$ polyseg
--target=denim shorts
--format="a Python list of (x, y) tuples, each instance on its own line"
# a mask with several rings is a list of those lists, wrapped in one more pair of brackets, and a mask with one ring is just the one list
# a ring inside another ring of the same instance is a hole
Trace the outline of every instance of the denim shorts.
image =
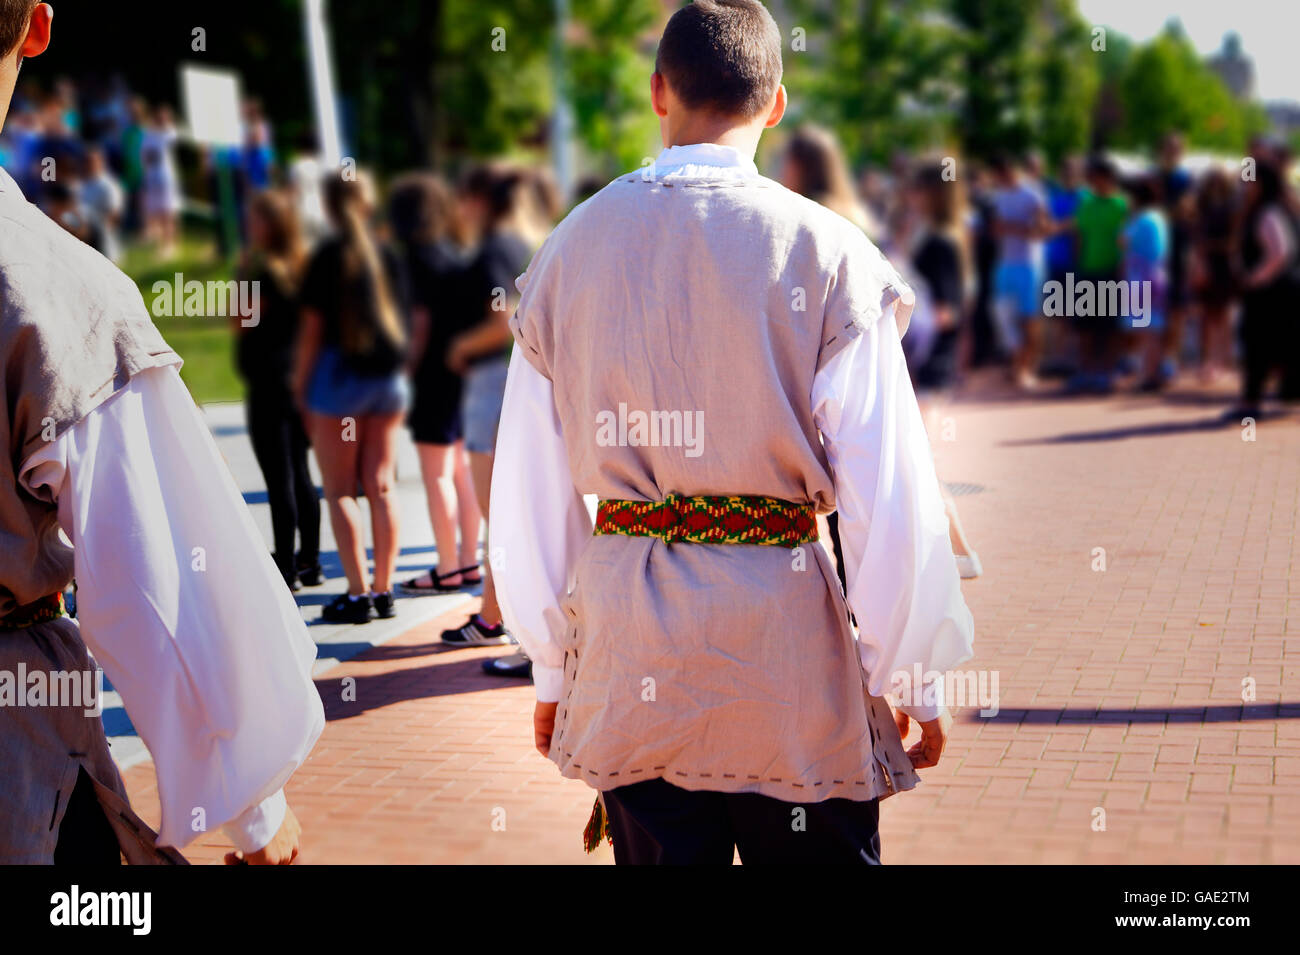
[(501, 416), (509, 361), (502, 359), (493, 359), (471, 367), (465, 375), (461, 409), (464, 432), (465, 446), (468, 451), (480, 453), (492, 453), (495, 447), (497, 432)]
[(409, 402), (409, 387), (403, 375), (399, 372), (383, 376), (363, 376), (349, 367), (343, 354), (337, 348), (325, 347), (321, 352), (309, 382), (306, 404), (311, 412), (334, 417), (401, 414), (405, 411)]

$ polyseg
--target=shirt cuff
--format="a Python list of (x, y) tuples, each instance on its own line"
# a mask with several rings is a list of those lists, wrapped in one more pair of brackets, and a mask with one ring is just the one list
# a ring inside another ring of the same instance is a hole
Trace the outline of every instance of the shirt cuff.
[(911, 718), (920, 722), (927, 722), (938, 718), (945, 706), (944, 691), (945, 687), (944, 678), (940, 675), (924, 683), (918, 692), (909, 693), (905, 699), (900, 700), (899, 709)]
[(282, 788), (271, 796), (247, 810), (235, 819), (223, 826), (223, 831), (238, 850), (247, 854), (261, 850), (274, 838), (284, 821), (287, 810), (287, 801)]
[(534, 660), (532, 669), (532, 673), (538, 702), (558, 702), (562, 693), (563, 675), (563, 667), (541, 666)]

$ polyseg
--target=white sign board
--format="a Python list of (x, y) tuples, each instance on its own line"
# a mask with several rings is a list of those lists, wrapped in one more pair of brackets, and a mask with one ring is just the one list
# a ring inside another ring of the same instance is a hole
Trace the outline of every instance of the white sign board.
[(235, 72), (184, 64), (181, 68), (181, 89), (187, 124), (193, 140), (200, 144), (217, 147), (234, 146), (243, 142), (243, 131), (239, 75)]

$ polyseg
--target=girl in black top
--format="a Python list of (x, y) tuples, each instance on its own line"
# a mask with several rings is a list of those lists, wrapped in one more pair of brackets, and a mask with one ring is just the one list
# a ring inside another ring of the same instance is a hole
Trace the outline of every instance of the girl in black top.
[[(293, 202), (282, 192), (270, 190), (255, 195), (248, 208), (249, 254), (238, 279), (258, 283), (259, 321), (249, 328), (240, 317), (235, 319), (237, 367), (247, 386), (246, 411), (251, 442), (266, 484), (274, 536), (274, 559), (291, 590), (320, 583), (319, 547), (320, 503), (308, 467), (308, 441), (290, 389), (293, 348), (298, 326), (297, 292), (305, 261)], [(301, 545), (295, 558), (295, 536)]]
[[(324, 608), (322, 618), (330, 622), (367, 623), (373, 611), (382, 618), (395, 616), (391, 582), (398, 552), (399, 511), (394, 490), (399, 431), (406, 411), (408, 389), (403, 372), (408, 334), (405, 321), (405, 286), (397, 256), (379, 244), (371, 230), (372, 194), (368, 178), (347, 170), (332, 172), (325, 180), (325, 206), (338, 235), (323, 242), (312, 258), (302, 292), (301, 324), (295, 367), (295, 396), (307, 412), (312, 443), (320, 465), (332, 527), (349, 589)], [(368, 580), (357, 487), (369, 501), (373, 531), (374, 574)]]
[(447, 366), (447, 353), (451, 340), (464, 329), (472, 310), (467, 291), (468, 256), (451, 240), (455, 225), (452, 198), (442, 181), (433, 174), (415, 173), (397, 180), (389, 193), (389, 221), (401, 249), (411, 291), (412, 339), (409, 364), (415, 395), (408, 421), (419, 457), (438, 558), (437, 566), (400, 586), (407, 592), (450, 591), (482, 583), (477, 554), (482, 521), (464, 447), (461, 405), (464, 377)]

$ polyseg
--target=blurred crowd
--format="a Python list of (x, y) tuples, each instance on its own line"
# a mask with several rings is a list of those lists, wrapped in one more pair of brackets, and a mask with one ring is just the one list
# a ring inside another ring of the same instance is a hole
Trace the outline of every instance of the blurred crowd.
[[(218, 220), (222, 200), (229, 206), (242, 234), (245, 226), (245, 198), (272, 184), (277, 162), (271, 129), (256, 99), (243, 103), (243, 143), (228, 148), (210, 149), (183, 143), (171, 105), (150, 103), (134, 94), (119, 76), (105, 83), (93, 77), (80, 84), (61, 78), (48, 91), (33, 83), (24, 83), (16, 93), (8, 121), (0, 135), (0, 162), (28, 197), (65, 228), (114, 261), (120, 261), (125, 239), (141, 238), (166, 259), (175, 254), (187, 195), (210, 196), (208, 218)], [(190, 187), (187, 191), (177, 152), (184, 145), (194, 149), (196, 159)], [(223, 251), (231, 251), (224, 233), (217, 234)], [(230, 194), (221, 199), (223, 183), (228, 184)]]
[[(308, 448), (315, 450), (347, 589), (323, 607), (324, 620), (357, 623), (395, 615), (395, 593), (438, 593), (483, 586), (482, 609), (442, 636), (449, 645), (507, 644), (490, 570), (478, 556), (490, 502), (493, 453), (503, 400), (517, 278), (566, 209), (566, 199), (546, 169), (503, 162), (476, 164), (452, 184), (430, 172), (410, 172), (387, 181), (383, 197), (364, 171), (324, 168), (308, 148), (287, 164), (277, 156), (271, 127), (255, 100), (244, 103), (242, 144), (209, 150), (182, 141), (169, 106), (147, 104), (119, 82), (78, 88), (63, 80), (47, 93), (25, 88), (0, 141), (0, 161), (51, 217), (111, 258), (120, 257), (124, 235), (145, 240), (166, 257), (176, 250), (181, 210), (206, 196), (219, 250), (239, 254), (239, 280), (258, 285), (259, 321), (250, 327), (235, 317), (236, 364), (247, 386), (248, 431), (268, 488), (277, 566), (292, 589), (320, 584), (321, 503), (308, 468)], [(771, 173), (788, 187), (854, 221), (880, 246), (917, 298), (903, 346), (923, 411), (933, 412), (977, 365), (1002, 365), (1015, 388), (1034, 393), (1056, 378), (1070, 394), (1164, 389), (1185, 369), (1210, 386), (1240, 368), (1241, 396), (1232, 416), (1258, 415), (1274, 374), (1282, 400), (1300, 399), (1300, 209), (1287, 148), (1260, 138), (1240, 163), (1186, 156), (1181, 137), (1170, 135), (1149, 163), (1105, 155), (1069, 156), (1050, 172), (1036, 154), (996, 156), (986, 163), (906, 156), (854, 178), (833, 135), (808, 125), (785, 138)], [(408, 427), (417, 447), (438, 562), (409, 581), (394, 581), (401, 526), (393, 486), (399, 434)], [(962, 577), (978, 576), (982, 569), (948, 497), (952, 546)], [(490, 672), (523, 676), (529, 661), (520, 655), (486, 661)], [(176, 151), (193, 149), (183, 184)], [(605, 185), (591, 180), (578, 186), (578, 200)], [(371, 542), (365, 541), (362, 498), (369, 502)]]
[(1120, 386), (1158, 392), (1190, 365), (1201, 384), (1212, 384), (1241, 368), (1241, 403), (1230, 415), (1258, 415), (1271, 376), (1276, 373), (1282, 400), (1300, 399), (1300, 202), (1291, 173), (1292, 157), (1287, 147), (1262, 137), (1253, 142), (1245, 161), (1186, 160), (1181, 136), (1169, 135), (1150, 164), (1100, 155), (1067, 157), (1051, 174), (1037, 155), (1001, 156), (969, 168), (949, 158), (929, 161), (899, 156), (888, 170), (869, 170), (854, 186), (834, 140), (824, 131), (805, 127), (791, 137), (780, 172), (785, 184), (859, 222), (917, 290), (918, 304), (905, 347), (919, 391), (947, 390), (972, 366), (1003, 361), (1017, 387), (1036, 392), (1047, 378), (1061, 378), (1071, 393), (1108, 393)]

